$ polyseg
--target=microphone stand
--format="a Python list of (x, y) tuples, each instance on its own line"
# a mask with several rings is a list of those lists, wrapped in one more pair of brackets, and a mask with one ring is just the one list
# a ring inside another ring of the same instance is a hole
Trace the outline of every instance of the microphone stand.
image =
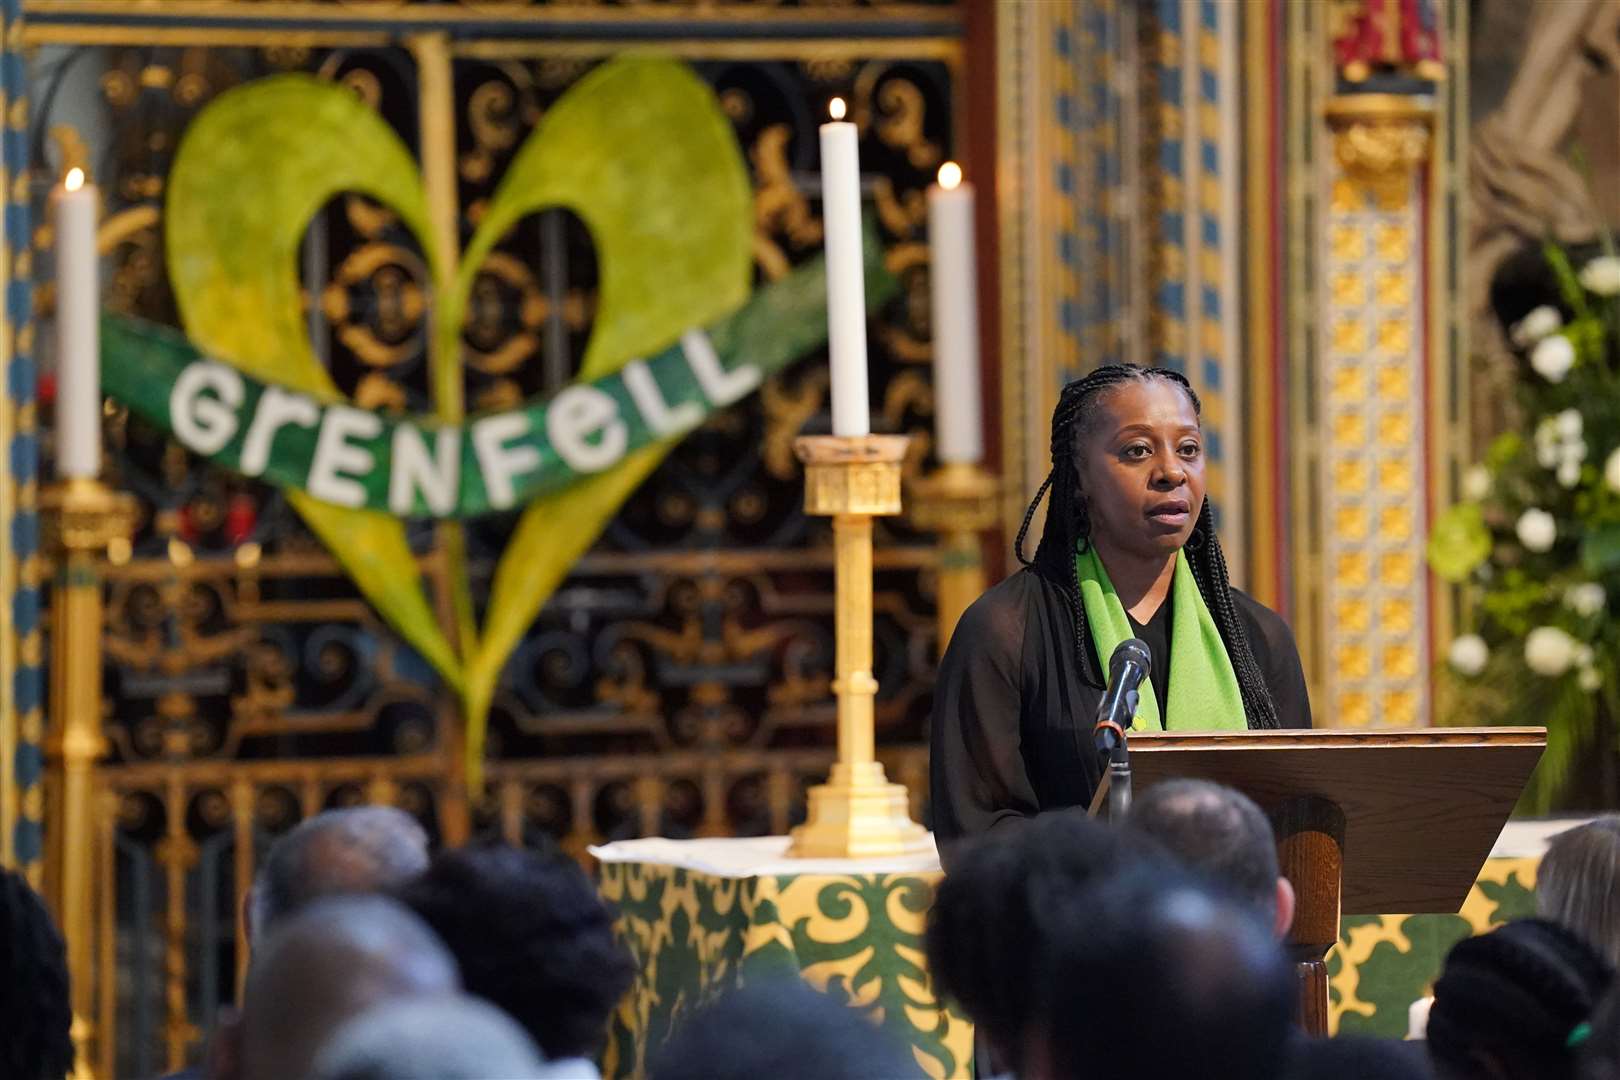
[(1127, 738), (1122, 737), (1111, 752), (1106, 773), (1108, 789), (1107, 797), (1108, 819), (1117, 823), (1123, 821), (1130, 808), (1132, 796), (1132, 779)]
[(1118, 822), (1123, 820), (1130, 808), (1132, 796), (1132, 777), (1127, 738), (1122, 734), (1108, 754), (1106, 766), (1087, 810), (1088, 817), (1104, 816), (1107, 820)]

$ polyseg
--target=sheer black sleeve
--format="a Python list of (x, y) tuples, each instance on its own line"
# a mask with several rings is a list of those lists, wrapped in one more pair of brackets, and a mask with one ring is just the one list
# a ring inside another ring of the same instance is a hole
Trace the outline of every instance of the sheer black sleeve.
[(1234, 596), (1247, 624), (1251, 647), (1263, 672), (1277, 711), (1280, 726), (1284, 728), (1309, 728), (1313, 726), (1311, 707), (1303, 668), (1292, 632), (1282, 617), (1241, 592), (1234, 590)]
[(1030, 575), (1016, 574), (981, 596), (962, 616), (939, 668), (932, 719), (930, 774), (932, 825), (942, 852), (958, 840), (1033, 817), (1041, 809), (1022, 754), (1023, 649), (1028, 614), (1026, 593)]

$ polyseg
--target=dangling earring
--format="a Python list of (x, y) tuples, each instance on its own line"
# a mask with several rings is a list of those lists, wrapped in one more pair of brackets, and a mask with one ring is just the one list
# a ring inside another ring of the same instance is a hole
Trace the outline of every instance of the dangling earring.
[(1207, 537), (1200, 526), (1195, 526), (1184, 545), (1185, 549), (1192, 552), (1198, 552), (1202, 550), (1207, 542)]

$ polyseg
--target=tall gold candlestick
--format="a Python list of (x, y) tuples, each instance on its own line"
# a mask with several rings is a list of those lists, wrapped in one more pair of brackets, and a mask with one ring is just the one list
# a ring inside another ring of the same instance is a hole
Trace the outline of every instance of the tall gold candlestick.
[(57, 556), (59, 570), (54, 594), (51, 632), (50, 723), (47, 749), (56, 778), (50, 842), (53, 849), (49, 863), (57, 872), (51, 894), (65, 939), (73, 1014), (72, 1031), (77, 1059), (76, 1078), (90, 1077), (93, 1003), (93, 909), (90, 890), (93, 877), (93, 781), (95, 768), (105, 749), (101, 728), (102, 596), (98, 560), (110, 542), (130, 536), (134, 513), (133, 500), (88, 477), (69, 477), (42, 492), (41, 507), (48, 548)]
[(996, 525), (999, 513), (997, 480), (975, 463), (948, 463), (911, 485), (908, 502), (908, 515), (914, 527), (936, 534), (939, 558), (936, 580), (936, 603), (939, 655), (943, 655), (958, 621), (969, 605), (986, 590), (987, 583), (982, 557), (981, 534)]
[(874, 701), (878, 685), (872, 673), (872, 517), (897, 514), (901, 508), (901, 462), (908, 441), (904, 436), (801, 436), (794, 449), (806, 468), (806, 513), (832, 517), (835, 543), (836, 696), (838, 756), (826, 783), (810, 789), (807, 822), (793, 831), (790, 854), (799, 857), (856, 857), (898, 854), (927, 849), (928, 833), (909, 818), (906, 787), (887, 781), (882, 765), (875, 760)]

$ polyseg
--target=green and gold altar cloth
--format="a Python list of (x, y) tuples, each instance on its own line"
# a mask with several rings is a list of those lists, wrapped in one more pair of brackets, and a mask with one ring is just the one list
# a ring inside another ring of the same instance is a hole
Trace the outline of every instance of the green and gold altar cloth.
[(787, 860), (785, 837), (684, 841), (632, 840), (592, 849), (601, 862), (601, 891), (618, 908), (620, 933), (634, 954), (640, 974), (611, 1021), (603, 1071), (608, 1078), (643, 1076), (648, 1061), (682, 1017), (728, 988), (769, 977), (798, 976), (833, 996), (868, 1010), (873, 1019), (907, 1045), (929, 1077), (970, 1076), (971, 1027), (960, 1015), (939, 1005), (926, 971), (922, 936), (940, 872), (936, 855), (856, 860)]
[(1534, 914), (1534, 882), (1539, 857), (1492, 857), (1483, 867), (1461, 910), (1456, 914), (1353, 916), (1342, 919), (1339, 944), (1329, 953), (1329, 1030), (1334, 1033), (1403, 1037), (1408, 1031), (1408, 1009), (1415, 1000), (1428, 994), (1451, 947), (1464, 937), (1485, 932), (1511, 919)]
[[(909, 1045), (922, 1068), (932, 1077), (970, 1077), (971, 1027), (960, 1015), (938, 1004), (926, 971), (922, 935), (940, 870), (934, 854), (894, 860), (792, 860), (785, 858), (786, 837), (699, 841), (634, 840), (592, 849), (601, 861), (601, 892), (619, 909), (619, 928), (640, 966), (637, 982), (612, 1019), (603, 1072), (609, 1078), (643, 1076), (648, 1059), (682, 1017), (717, 994), (751, 979), (794, 973), (839, 998), (870, 1010), (873, 1018)], [(1534, 911), (1535, 870), (1547, 837), (1578, 821), (1510, 823), (1457, 914), (1353, 916), (1343, 919), (1339, 944), (1329, 953), (1330, 1031), (1396, 1037), (1406, 1035), (1410, 1004), (1429, 992), (1453, 943)]]

